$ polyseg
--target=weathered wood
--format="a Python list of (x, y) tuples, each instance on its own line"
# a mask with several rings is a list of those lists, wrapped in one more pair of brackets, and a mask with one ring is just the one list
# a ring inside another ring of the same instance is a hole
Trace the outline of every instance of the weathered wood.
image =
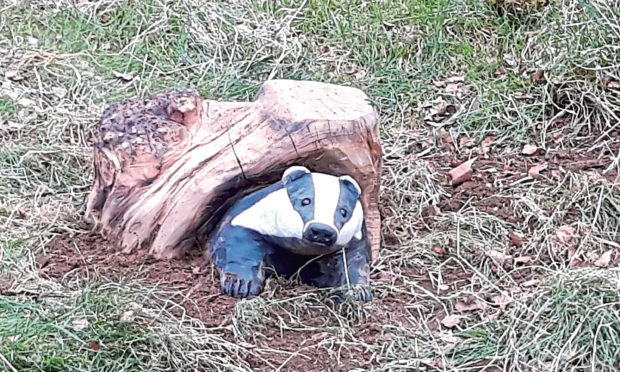
[(377, 205), (382, 163), (376, 112), (363, 92), (357, 89), (316, 82), (276, 80), (264, 83), (253, 102), (234, 103), (203, 100), (193, 91), (173, 89), (157, 94), (145, 101), (135, 99), (109, 107), (103, 115), (96, 131), (94, 157), (95, 174), (86, 212), (102, 235), (117, 240), (125, 253), (137, 248), (146, 248), (158, 258), (174, 257), (195, 244), (202, 244), (221, 216), (234, 202), (247, 193), (278, 180), (285, 168), (293, 164), (305, 165), (312, 170), (336, 175), (349, 174), (357, 180), (363, 190), (362, 201), (375, 258), (378, 251), (380, 240), (380, 219)]

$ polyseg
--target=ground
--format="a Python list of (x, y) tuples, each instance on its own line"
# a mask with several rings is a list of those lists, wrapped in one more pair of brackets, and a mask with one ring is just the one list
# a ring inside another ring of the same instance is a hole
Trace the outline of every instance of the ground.
[[(620, 40), (620, 2), (616, 0), (489, 1), (479, 0), (346, 0), (204, 1), (194, 0), (2, 1), (0, 10), (0, 371), (154, 370), (298, 370), (611, 371), (620, 369)], [(225, 100), (251, 100), (263, 81), (273, 78), (309, 79), (353, 86), (365, 90), (379, 111), (385, 164), (381, 197), (383, 246), (371, 272), (374, 301), (333, 304), (322, 290), (273, 279), (260, 297), (238, 301), (219, 295), (212, 267), (197, 254), (167, 262), (115, 253), (112, 243), (90, 233), (82, 218), (92, 178), (91, 137), (99, 116), (109, 104), (176, 86), (195, 88), (204, 97)]]

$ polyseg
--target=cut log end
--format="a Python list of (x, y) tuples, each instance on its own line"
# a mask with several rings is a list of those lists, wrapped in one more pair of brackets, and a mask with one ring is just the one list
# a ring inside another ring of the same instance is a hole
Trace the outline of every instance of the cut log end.
[(185, 89), (170, 89), (152, 96), (144, 101), (136, 99), (110, 106), (104, 113), (95, 133), (94, 165), (95, 171), (93, 186), (87, 202), (87, 214), (100, 232), (119, 241), (121, 250), (146, 249), (158, 258), (176, 257), (186, 249), (203, 243), (224, 213), (234, 202), (253, 190), (277, 181), (286, 167), (295, 164), (304, 165), (314, 171), (338, 175), (348, 174), (357, 180), (362, 189), (362, 200), (373, 251), (373, 258), (377, 256), (380, 243), (380, 219), (377, 206), (382, 163), (376, 112), (370, 104), (366, 95), (358, 89), (314, 82), (276, 80), (265, 83), (252, 103), (234, 103), (203, 100), (193, 91)]

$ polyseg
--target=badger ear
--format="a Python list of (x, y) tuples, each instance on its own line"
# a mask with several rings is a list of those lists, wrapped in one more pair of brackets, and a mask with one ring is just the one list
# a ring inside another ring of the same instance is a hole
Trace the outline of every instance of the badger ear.
[(361, 194), (361, 189), (357, 182), (351, 177), (347, 175), (339, 177), (341, 184), (359, 197)]
[(292, 166), (287, 169), (284, 173), (282, 177), (282, 183), (285, 185), (302, 177), (307, 174), (312, 173), (308, 169), (302, 166)]

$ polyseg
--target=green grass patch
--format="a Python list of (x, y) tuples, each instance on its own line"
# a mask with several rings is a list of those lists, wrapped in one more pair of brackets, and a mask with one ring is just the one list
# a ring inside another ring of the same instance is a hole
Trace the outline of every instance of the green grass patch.
[(533, 296), (531, 302), (520, 309), (510, 310), (509, 324), (500, 321), (487, 323), (458, 334), (466, 340), (454, 352), (453, 357), (460, 363), (494, 356), (515, 358), (521, 363), (538, 363), (537, 368), (553, 365), (560, 370), (566, 370), (572, 365), (589, 365), (598, 370), (614, 371), (620, 359), (620, 322), (617, 315), (620, 310), (620, 295), (612, 282), (598, 276), (574, 276), (570, 279), (560, 279)]
[(23, 371), (137, 370), (154, 367), (150, 356), (151, 350), (160, 347), (161, 341), (149, 334), (148, 330), (143, 324), (119, 321), (124, 306), (112, 303), (111, 298), (118, 298), (119, 294), (111, 290), (101, 290), (87, 293), (77, 300), (75, 306), (71, 307), (29, 301), (21, 302), (9, 297), (0, 297), (0, 353), (5, 356), (14, 368)]
[(14, 117), (17, 111), (17, 107), (16, 105), (12, 100), (0, 98), (0, 123), (4, 121), (10, 120), (14, 120)]

